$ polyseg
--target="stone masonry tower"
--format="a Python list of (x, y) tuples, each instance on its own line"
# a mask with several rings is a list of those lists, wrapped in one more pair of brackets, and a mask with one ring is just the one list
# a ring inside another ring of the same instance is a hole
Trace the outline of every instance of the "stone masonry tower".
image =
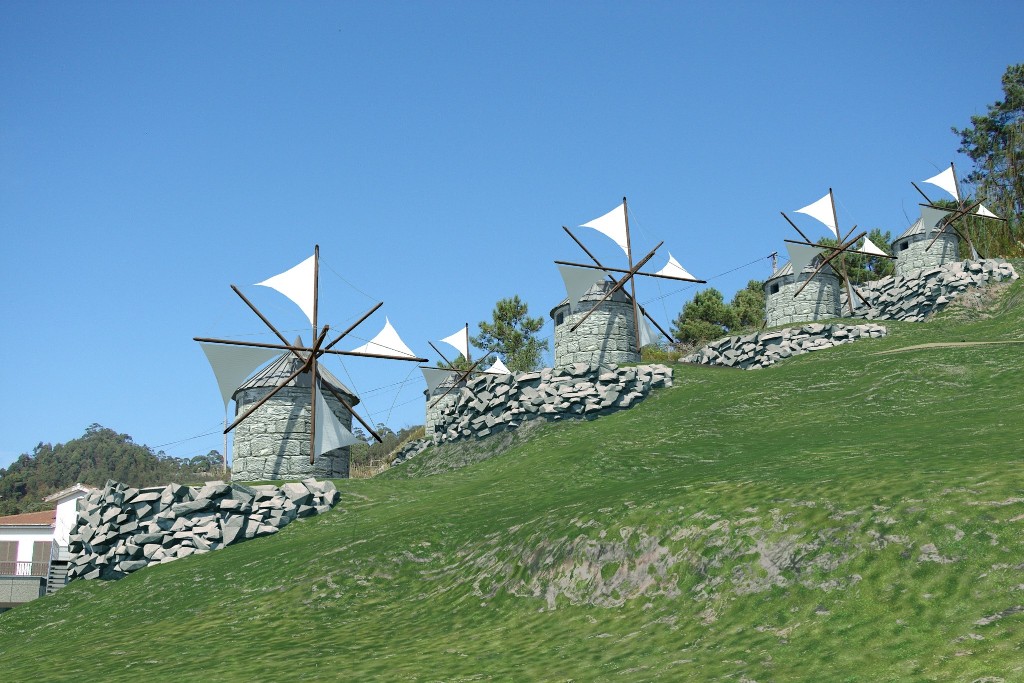
[(564, 367), (578, 362), (596, 365), (616, 364), (638, 362), (640, 358), (636, 337), (633, 306), (627, 294), (620, 289), (607, 300), (575, 331), (570, 331), (571, 327), (587, 313), (605, 294), (614, 284), (606, 281), (597, 283), (585, 293), (574, 309), (567, 298), (551, 310), (550, 314), (555, 324), (554, 367)]
[(922, 269), (940, 266), (946, 263), (959, 260), (959, 237), (948, 228), (932, 243), (935, 236), (934, 231), (926, 230), (923, 219), (919, 219), (891, 243), (892, 254), (896, 256), (895, 269), (896, 275), (906, 277), (913, 273)]
[(773, 326), (841, 317), (840, 298), (841, 282), (831, 267), (827, 264), (795, 298), (795, 293), (811, 276), (820, 261), (820, 256), (798, 274), (794, 274), (792, 264), (788, 261), (765, 282), (764, 291), (766, 298), (766, 318), (768, 326)]
[[(309, 463), (311, 376), (306, 372), (299, 375), (235, 429), (233, 446), (232, 477), (236, 481), (299, 480), (310, 477), (323, 478), (347, 478), (349, 474), (349, 448), (343, 447), (318, 455), (314, 464)], [(289, 351), (240, 386), (233, 395), (237, 416), (300, 368), (300, 361)], [(333, 388), (353, 407), (360, 400), (320, 364), (317, 374), (323, 384)], [(351, 430), (352, 416), (326, 387), (323, 392), (324, 400), (344, 427)]]

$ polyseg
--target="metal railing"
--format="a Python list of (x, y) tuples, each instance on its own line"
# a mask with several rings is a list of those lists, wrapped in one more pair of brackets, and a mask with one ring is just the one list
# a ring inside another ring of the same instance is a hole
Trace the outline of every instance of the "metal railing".
[(49, 562), (13, 561), (8, 561), (4, 562), (0, 562), (0, 576), (33, 576), (44, 577), (48, 575)]

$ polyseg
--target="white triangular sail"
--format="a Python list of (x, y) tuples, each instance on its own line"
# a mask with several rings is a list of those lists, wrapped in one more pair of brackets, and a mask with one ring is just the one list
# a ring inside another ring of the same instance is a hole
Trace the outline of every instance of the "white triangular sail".
[(944, 190), (959, 202), (960, 198), (956, 180), (952, 164), (951, 166), (940, 173), (930, 178), (922, 181), (938, 187)]
[(447, 337), (440, 340), (451, 346), (461, 353), (464, 358), (469, 359), (469, 347), (468, 328), (464, 327)]
[(941, 209), (925, 205), (921, 205), (921, 220), (926, 236), (930, 237), (933, 231), (937, 229), (938, 225), (952, 212), (948, 210)]
[(985, 217), (994, 218), (1000, 218), (988, 209), (983, 205), (979, 204), (978, 208), (974, 214)]
[(800, 244), (786, 243), (786, 248), (789, 254), (794, 275), (799, 275), (815, 258), (821, 254), (821, 249), (816, 247)]
[(639, 328), (640, 332), (640, 348), (656, 344), (658, 339), (658, 337), (646, 317), (643, 317), (640, 322)]
[(864, 237), (864, 244), (860, 247), (859, 251), (882, 256), (887, 256), (889, 255), (871, 241), (868, 237)]
[(311, 256), (303, 262), (280, 274), (255, 284), (274, 289), (290, 299), (302, 310), (312, 325), (314, 304), (315, 256)]
[(391, 324), (388, 318), (386, 318), (385, 325), (377, 335), (366, 344), (351, 350), (352, 352), (382, 355), (416, 357), (412, 351), (400, 338), (397, 332)]
[(489, 368), (488, 368), (483, 372), (494, 374), (511, 374), (511, 372), (504, 364), (499, 357)]
[(604, 234), (610, 238), (629, 256), (626, 227), (625, 205), (624, 203), (609, 212), (580, 226), (594, 229)]
[(838, 240), (839, 236), (838, 228), (835, 224), (835, 216), (831, 193), (824, 196), (815, 202), (800, 209), (796, 210), (796, 213), (802, 213), (811, 217), (822, 223), (832, 230)]
[(421, 366), (420, 369), (426, 382), (429, 394), (433, 394), (438, 387), (447, 380), (455, 376), (456, 372), (439, 368), (430, 368)]
[(557, 265), (564, 282), (567, 291), (570, 310), (575, 310), (581, 299), (593, 286), (607, 277), (607, 271), (563, 265)]
[(669, 253), (668, 263), (660, 270), (655, 274), (691, 280), (696, 280), (696, 278), (680, 265), (678, 261)]
[(315, 391), (317, 404), (315, 424), (316, 428), (315, 441), (315, 448), (317, 456), (335, 449), (360, 443), (359, 439), (341, 423), (327, 404), (319, 387)]
[(215, 344), (199, 342), (214, 372), (226, 408), (234, 392), (250, 374), (268, 361), (280, 355), (281, 350), (229, 345)]

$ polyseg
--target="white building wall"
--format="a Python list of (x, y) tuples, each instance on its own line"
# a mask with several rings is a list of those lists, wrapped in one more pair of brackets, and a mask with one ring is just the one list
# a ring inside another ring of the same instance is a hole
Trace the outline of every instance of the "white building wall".
[(78, 500), (85, 496), (87, 492), (81, 491), (77, 491), (74, 496), (58, 502), (56, 509), (56, 516), (54, 530), (54, 538), (58, 544), (65, 548), (68, 545), (70, 532), (76, 521)]
[(39, 526), (6, 526), (0, 528), (0, 541), (18, 541), (18, 546), (16, 562), (32, 562), (33, 542), (40, 541), (51, 542), (53, 538), (53, 529)]

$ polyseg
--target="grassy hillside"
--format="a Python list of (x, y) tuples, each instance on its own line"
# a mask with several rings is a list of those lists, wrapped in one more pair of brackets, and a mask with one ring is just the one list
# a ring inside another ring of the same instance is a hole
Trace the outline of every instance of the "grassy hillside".
[[(657, 393), (637, 408), (593, 423), (551, 424), (497, 457), (434, 476), (408, 476), (431, 470), (429, 452), (380, 478), (340, 482), (343, 510), (295, 523), (276, 536), (142, 571), (116, 583), (79, 582), (48, 598), (0, 615), (0, 676), (5, 680), (163, 680), (599, 681), (700, 680), (797, 681), (1024, 680), (1024, 344), (940, 345), (974, 341), (1024, 342), (1024, 284), (1017, 282), (990, 314), (963, 309), (926, 324), (890, 324), (888, 337), (797, 357), (770, 369), (749, 372), (695, 367), (677, 369), (674, 388)], [(886, 353), (921, 343), (938, 346)]]

